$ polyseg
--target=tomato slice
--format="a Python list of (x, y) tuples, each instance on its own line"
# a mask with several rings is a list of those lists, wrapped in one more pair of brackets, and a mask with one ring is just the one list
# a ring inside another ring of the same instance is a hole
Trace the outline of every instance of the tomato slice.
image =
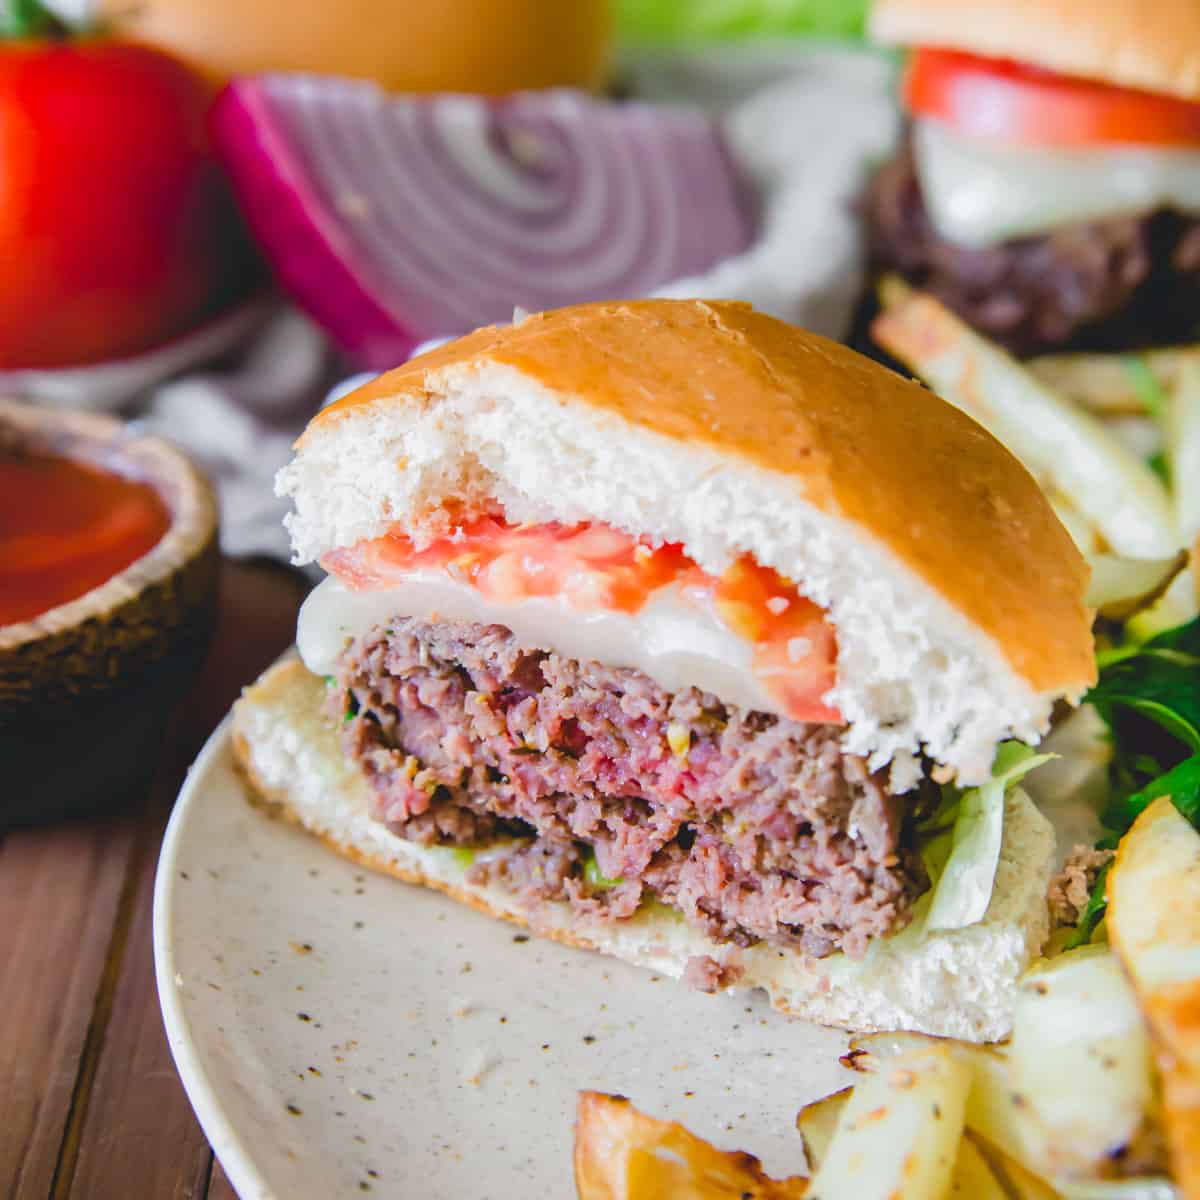
[(441, 538), (419, 550), (401, 530), (326, 554), (321, 564), (357, 591), (389, 587), (419, 569), (442, 569), (498, 603), (514, 603), (528, 598), (561, 596), (576, 609), (637, 613), (658, 589), (672, 583), (701, 602), (710, 604), (729, 629), (754, 645), (753, 669), (767, 691), (777, 699), (783, 712), (797, 721), (841, 723), (841, 714), (822, 700), (836, 682), (837, 637), (822, 608), (800, 595), (791, 582), (745, 555), (717, 579), (703, 571), (675, 544), (651, 546), (610, 527), (596, 523), (567, 526), (554, 523), (513, 526), (490, 516), (468, 522), (452, 537)]
[(324, 557), (322, 564), (356, 590), (384, 587), (418, 568), (443, 568), (497, 602), (514, 602), (525, 598), (563, 595), (574, 606), (583, 609), (603, 608), (632, 613), (640, 609), (649, 593), (674, 578), (688, 561), (677, 546), (651, 547), (605, 525), (566, 526), (552, 523), (514, 527), (489, 516), (468, 522), (454, 537), (439, 538), (419, 551), (404, 533), (394, 532), (350, 548), (334, 550)]
[(912, 113), (941, 120), (963, 134), (1030, 145), (1073, 147), (1114, 144), (1200, 147), (1200, 105), (1171, 97), (1058, 74), (1008, 60), (986, 58), (962, 52), (922, 47), (911, 54), (903, 86), (904, 100)]
[(820, 607), (798, 593), (793, 585), (778, 573), (745, 556), (738, 560), (714, 583), (713, 596), (716, 610), (731, 630), (754, 643), (754, 671), (769, 692), (779, 700), (784, 710), (794, 719), (819, 723), (843, 721), (840, 713), (821, 699), (836, 685), (836, 635)]

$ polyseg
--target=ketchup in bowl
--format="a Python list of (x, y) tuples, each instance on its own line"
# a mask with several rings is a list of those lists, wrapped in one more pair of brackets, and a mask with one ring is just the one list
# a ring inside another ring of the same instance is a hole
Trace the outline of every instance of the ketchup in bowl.
[(118, 574), (159, 542), (169, 527), (171, 515), (153, 487), (89, 463), (51, 455), (0, 452), (0, 626), (27, 621), (82, 595)]

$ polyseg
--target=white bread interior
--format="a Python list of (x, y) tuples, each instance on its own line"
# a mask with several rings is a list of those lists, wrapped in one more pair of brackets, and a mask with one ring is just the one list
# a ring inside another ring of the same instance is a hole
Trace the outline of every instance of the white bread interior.
[(420, 533), (447, 500), (480, 507), (498, 501), (511, 521), (604, 521), (627, 531), (681, 544), (707, 570), (719, 574), (741, 551), (780, 571), (829, 613), (838, 635), (838, 683), (831, 697), (846, 719), (845, 749), (868, 757), (875, 768), (891, 762), (896, 791), (917, 782), (915, 755), (922, 749), (968, 784), (986, 779), (997, 743), (1008, 736), (1036, 743), (1046, 726), (1057, 691), (1037, 691), (1011, 667), (1000, 647), (863, 530), (808, 503), (791, 480), (716, 451), (630, 426), (616, 415), (569, 402), (506, 364), (455, 365), (426, 380), (430, 403), (363, 405), (338, 421), (311, 426), (293, 462), (279, 474), (277, 490), (293, 499), (296, 510), (287, 520), (299, 562), (311, 561), (330, 549), (382, 535), (397, 521)]
[(1008, 799), (1002, 854), (993, 897), (984, 921), (965, 929), (925, 935), (915, 925), (897, 936), (876, 942), (863, 961), (855, 964), (838, 955), (821, 961), (761, 944), (744, 951), (716, 945), (663, 906), (650, 906), (628, 921), (613, 924), (573, 922), (567, 905), (550, 903), (531, 914), (504, 888), (469, 883), (465, 867), (452, 851), (408, 843), (368, 817), (368, 784), (342, 753), (336, 732), (320, 712), (325, 685), (294, 659), (277, 664), (245, 692), (233, 711), (234, 744), (239, 765), (259, 795), (335, 850), (377, 870), (437, 889), (495, 916), (532, 927), (539, 935), (593, 950), (678, 978), (693, 955), (708, 955), (721, 962), (733, 956), (745, 970), (737, 986), (765, 988), (776, 1009), (817, 1022), (862, 1031), (904, 1029), (974, 1041), (997, 1041), (1008, 1034), (1015, 982), (1042, 946), (1048, 933), (1046, 890), (1054, 859), (1054, 830), (1023, 793), (1015, 790)]

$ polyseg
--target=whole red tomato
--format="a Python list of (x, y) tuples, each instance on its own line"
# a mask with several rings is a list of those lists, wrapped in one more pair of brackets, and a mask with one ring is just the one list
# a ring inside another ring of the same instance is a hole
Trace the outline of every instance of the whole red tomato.
[(223, 305), (237, 293), (250, 273), (249, 260), (224, 182), (209, 152), (205, 129), (209, 97), (206, 87), (182, 64), (162, 52), (117, 42), (0, 42), (0, 367), (69, 365), (130, 354), (162, 342)]

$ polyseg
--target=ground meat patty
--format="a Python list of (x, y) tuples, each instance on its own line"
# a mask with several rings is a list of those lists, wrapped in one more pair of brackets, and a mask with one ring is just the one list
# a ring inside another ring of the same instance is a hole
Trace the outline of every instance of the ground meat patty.
[(523, 839), (508, 857), (489, 856), (474, 868), (476, 878), (497, 877), (536, 900), (565, 899), (584, 912), (628, 917), (650, 896), (673, 906), (716, 939), (746, 945), (765, 938), (822, 956), (840, 948), (859, 955), (870, 939), (902, 927), (925, 881), (918, 857), (907, 848), (899, 802), (862, 760), (841, 751), (837, 730), (738, 710), (694, 689), (669, 695), (642, 674), (520, 649), (505, 627), (404, 621), (360, 639), (343, 653), (329, 703), (342, 716), (345, 746), (371, 782), (376, 818), (404, 837), (424, 843), (474, 846), (511, 834)]
[(1085, 910), (1100, 871), (1114, 859), (1113, 850), (1098, 850), (1082, 843), (1073, 847), (1058, 874), (1052, 879), (1048, 888), (1047, 897), (1052, 922), (1055, 927), (1072, 927), (1077, 925)]
[(1064, 346), (1118, 348), (1191, 339), (1200, 305), (1200, 220), (1167, 210), (1064, 227), (1044, 235), (1025, 237), (977, 249), (943, 239), (930, 224), (909, 145), (874, 177), (866, 201), (871, 253), (877, 269), (894, 269), (938, 296), (969, 323), (1021, 355)]

